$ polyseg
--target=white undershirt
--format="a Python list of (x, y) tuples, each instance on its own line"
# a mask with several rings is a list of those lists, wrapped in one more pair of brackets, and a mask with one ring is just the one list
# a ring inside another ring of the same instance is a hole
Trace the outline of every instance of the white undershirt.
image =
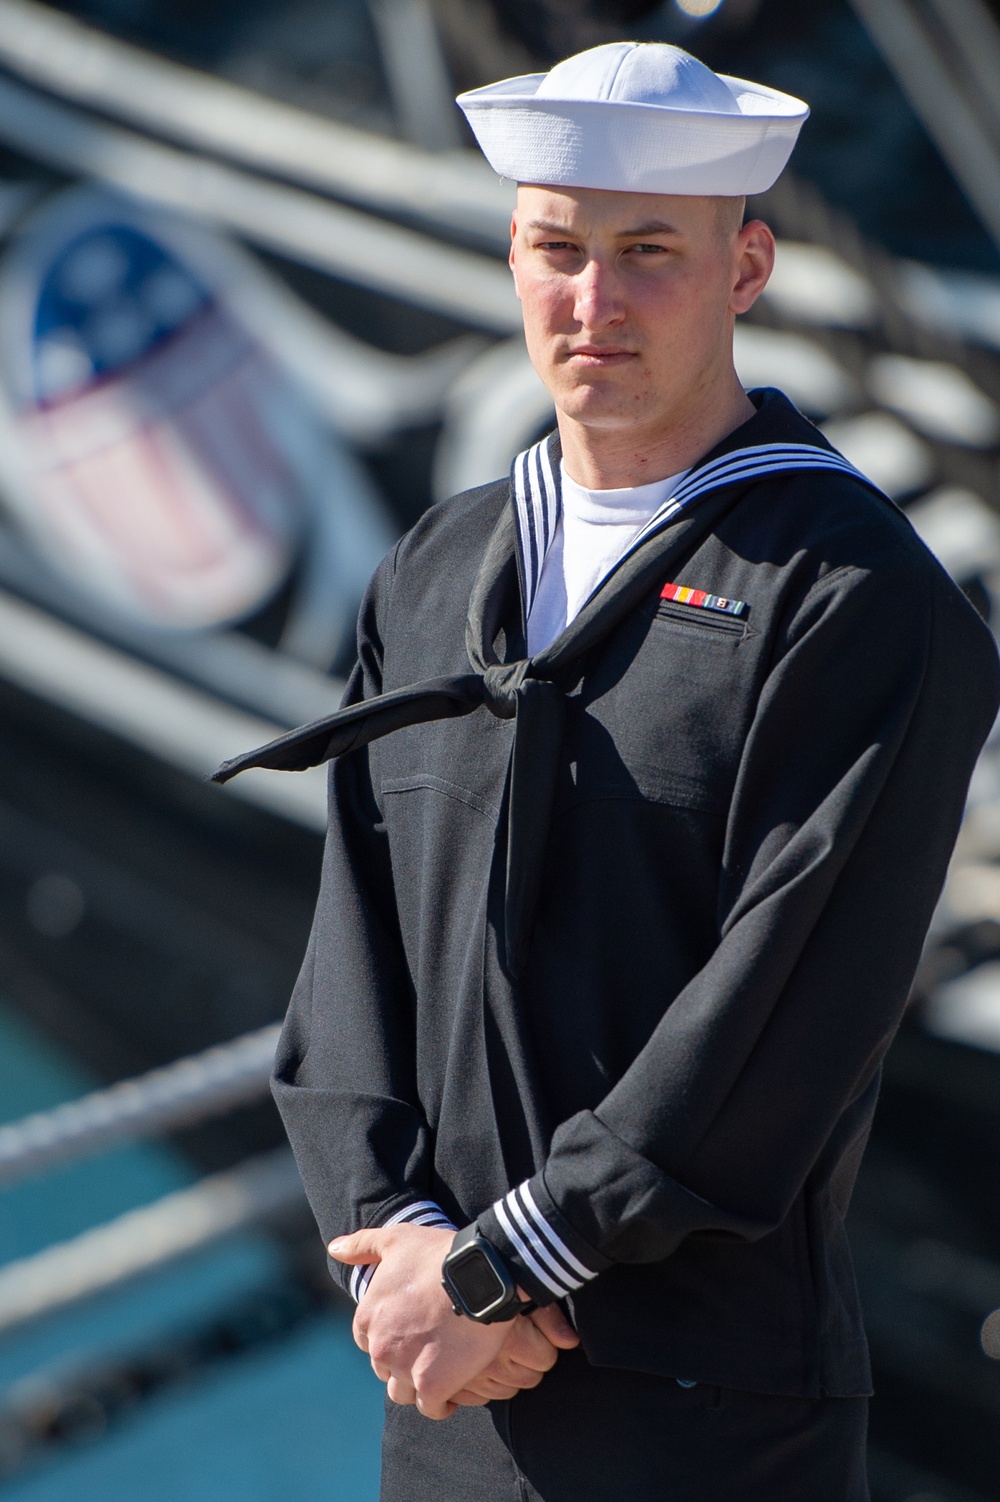
[(579, 612), (596, 588), (623, 556), (632, 542), (688, 472), (640, 486), (592, 491), (577, 484), (561, 466), (561, 489), (562, 509), (553, 539), (547, 552), (527, 624), (528, 652), (532, 656), (554, 641)]

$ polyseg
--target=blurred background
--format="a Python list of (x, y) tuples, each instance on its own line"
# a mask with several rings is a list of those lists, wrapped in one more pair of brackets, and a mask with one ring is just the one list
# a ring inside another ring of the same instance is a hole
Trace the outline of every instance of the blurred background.
[[(0, 0), (0, 1123), (0, 1490), (17, 1502), (273, 1502), (375, 1502), (382, 1391), (350, 1342), (348, 1310), (334, 1296), (265, 1085), (275, 1034), (306, 940), (320, 859), (325, 777), (253, 773), (220, 790), (203, 780), (221, 759), (335, 707), (351, 660), (352, 621), (367, 577), (393, 540), (435, 499), (496, 476), (553, 421), (547, 397), (527, 364), (503, 253), (512, 194), (472, 151), (452, 94), (621, 36), (678, 41), (711, 65), (805, 97), (814, 107), (789, 175), (758, 204), (779, 235), (777, 274), (737, 334), (744, 384), (781, 386), (856, 464), (894, 496), (985, 618), (1000, 623), (1000, 12), (998, 0), (373, 0), (95, 0), (60, 6)], [(1000, 1496), (1000, 738), (983, 753), (955, 861), (887, 1078), (851, 1226), (877, 1370), (870, 1463), (875, 1502), (980, 1502)]]

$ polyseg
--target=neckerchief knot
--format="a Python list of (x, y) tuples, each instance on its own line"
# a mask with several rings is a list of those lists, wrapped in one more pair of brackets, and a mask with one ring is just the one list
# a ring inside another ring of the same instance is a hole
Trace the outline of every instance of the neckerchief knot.
[(492, 714), (501, 719), (511, 719), (516, 716), (518, 707), (518, 694), (524, 681), (529, 665), (528, 661), (524, 659), (509, 663), (496, 663), (485, 667), (482, 673), (483, 701)]

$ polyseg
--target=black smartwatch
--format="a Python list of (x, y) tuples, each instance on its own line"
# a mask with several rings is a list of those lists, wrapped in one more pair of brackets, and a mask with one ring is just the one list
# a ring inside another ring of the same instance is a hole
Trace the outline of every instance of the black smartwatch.
[(442, 1266), (442, 1283), (451, 1301), (454, 1312), (484, 1324), (508, 1321), (534, 1307), (531, 1302), (522, 1300), (518, 1295), (515, 1283), (500, 1254), (490, 1242), (479, 1234), (474, 1223), (457, 1233)]

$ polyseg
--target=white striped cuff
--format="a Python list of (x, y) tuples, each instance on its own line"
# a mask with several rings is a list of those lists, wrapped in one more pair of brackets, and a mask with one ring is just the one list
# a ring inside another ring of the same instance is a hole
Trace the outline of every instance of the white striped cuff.
[[(453, 1230), (457, 1229), (436, 1203), (431, 1201), (417, 1201), (398, 1210), (383, 1223), (383, 1229), (403, 1222)], [(356, 1266), (352, 1271), (349, 1283), (349, 1293), (357, 1304), (366, 1292), (378, 1263)]]
[(525, 1265), (546, 1288), (558, 1298), (573, 1293), (597, 1275), (597, 1270), (587, 1266), (574, 1254), (541, 1213), (530, 1189), (530, 1184), (527, 1180), (494, 1204), (493, 1211), (514, 1249)]

